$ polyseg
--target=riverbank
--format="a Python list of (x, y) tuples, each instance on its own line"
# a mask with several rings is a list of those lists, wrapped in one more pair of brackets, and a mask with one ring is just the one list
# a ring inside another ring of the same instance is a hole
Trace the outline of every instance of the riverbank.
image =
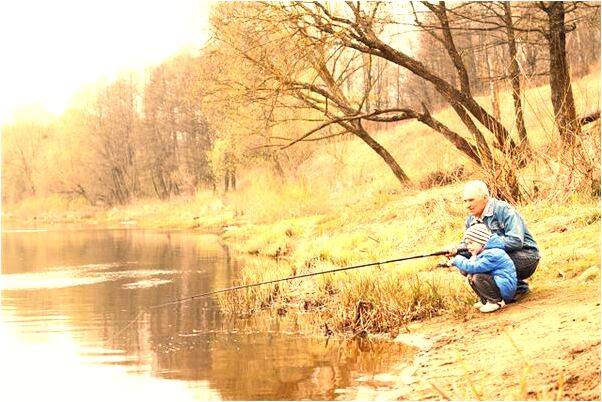
[[(600, 218), (599, 199), (574, 196), (565, 202), (537, 201), (518, 206), (542, 250), (543, 260), (531, 280), (532, 292), (522, 301), (491, 314), (482, 314), (472, 309), (473, 295), (465, 289), (459, 276), (451, 270), (433, 268), (439, 260), (432, 258), (394, 264), (257, 288), (257, 292), (237, 292), (237, 298), (220, 300), (231, 310), (244, 315), (313, 313), (316, 333), (324, 333), (325, 325), (337, 336), (379, 336), (421, 346), (414, 366), (388, 375), (400, 379), (396, 388), (382, 391), (382, 399), (556, 399), (587, 400), (600, 398)], [(336, 204), (337, 208), (311, 211), (268, 221), (253, 214), (249, 207), (228, 197), (215, 198), (205, 195), (165, 203), (141, 201), (123, 208), (74, 210), (70, 212), (35, 214), (33, 206), (3, 215), (3, 224), (19, 222), (36, 225), (76, 224), (118, 227), (161, 228), (218, 232), (229, 246), (238, 252), (269, 257), (277, 261), (277, 269), (267, 271), (261, 266), (247, 266), (241, 273), (241, 283), (248, 283), (344, 266), (436, 251), (461, 237), (464, 212), (457, 198), (462, 186), (456, 184), (425, 190), (389, 191), (365, 191)]]
[(462, 319), (440, 317), (408, 327), (408, 331), (396, 339), (401, 342), (412, 342), (422, 347), (412, 367), (397, 373), (399, 379), (396, 389), (391, 391), (390, 397), (400, 400), (600, 400), (600, 278), (587, 276), (549, 284), (543, 289), (536, 288), (518, 304), (511, 304), (495, 314), (474, 313)]
[[(279, 289), (273, 288), (250, 297), (277, 310), (294, 313), (296, 306), (313, 309), (316, 324), (327, 324), (328, 328), (357, 335), (372, 332), (420, 347), (414, 366), (384, 376), (387, 380), (397, 378), (396, 389), (383, 389), (381, 398), (407, 400), (449, 399), (454, 400), (600, 400), (600, 219), (599, 200), (574, 197), (563, 203), (534, 202), (518, 206), (541, 248), (543, 257), (537, 272), (530, 280), (532, 291), (521, 301), (492, 314), (482, 314), (471, 307), (473, 300), (453, 271), (433, 270), (434, 261), (399, 264), (363, 273), (351, 272), (331, 278), (317, 278), (313, 284), (291, 285)], [(461, 223), (464, 213), (453, 201), (461, 186), (449, 186), (409, 195), (396, 194), (379, 201), (351, 203), (333, 215), (285, 221), (259, 227), (241, 227), (225, 236), (241, 251), (278, 257), (283, 255), (303, 273), (303, 266), (317, 271), (332, 267), (428, 252), (461, 236)], [(252, 267), (253, 273), (248, 275), (248, 282), (270, 279)], [(413, 278), (417, 278), (409, 294), (402, 286)], [(252, 311), (252, 301), (236, 305)], [(427, 283), (426, 289), (420, 288), (419, 283)], [(283, 270), (279, 275), (284, 276), (291, 273)]]

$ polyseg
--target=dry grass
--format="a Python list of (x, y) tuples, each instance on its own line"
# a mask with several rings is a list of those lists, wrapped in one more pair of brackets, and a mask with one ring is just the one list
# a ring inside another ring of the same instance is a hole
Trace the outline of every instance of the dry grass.
[[(297, 167), (296, 180), (284, 181), (256, 168), (240, 175), (238, 191), (219, 195), (204, 191), (191, 198), (174, 199), (167, 202), (139, 200), (127, 206), (94, 213), (91, 221), (102, 224), (109, 222), (133, 222), (143, 227), (195, 228), (202, 231), (231, 229), (223, 235), (238, 252), (277, 258), (277, 262), (248, 264), (242, 273), (241, 283), (249, 283), (332, 268), (432, 252), (457, 242), (461, 236), (464, 213), (460, 203), (461, 183), (468, 179), (482, 177), (477, 168), (441, 137), (417, 122), (405, 122), (375, 133), (376, 139), (389, 149), (416, 185), (401, 187), (385, 164), (361, 140), (349, 139), (321, 145), (320, 151)], [(583, 136), (583, 146), (578, 153), (568, 153), (556, 145), (548, 87), (528, 89), (525, 94), (526, 123), (536, 160), (517, 173), (526, 195), (524, 204), (517, 206), (524, 216), (541, 247), (544, 258), (533, 281), (540, 285), (559, 277), (571, 278), (599, 261), (600, 212), (599, 207), (600, 140), (598, 123)], [(433, 258), (332, 275), (234, 293), (221, 299), (225, 309), (248, 315), (269, 307), (315, 311), (316, 323), (329, 322), (331, 328), (354, 333), (392, 331), (407, 322), (445, 312), (462, 315), (473, 296), (462, 286), (462, 277), (454, 272), (432, 269), (438, 260)], [(600, 107), (600, 69), (573, 84), (578, 110), (586, 112)], [(512, 128), (512, 103), (509, 91), (501, 94), (503, 122)], [(20, 210), (32, 211), (43, 210), (51, 220), (53, 202), (27, 201)], [(455, 131), (464, 132), (461, 124), (451, 110), (442, 110), (436, 115)], [(430, 183), (445, 186), (428, 188)]]
[(284, 181), (264, 171), (254, 170), (244, 175), (241, 184), (242, 191), (230, 192), (225, 195), (225, 199), (230, 207), (235, 210), (238, 215), (244, 216), (254, 224), (271, 223), (280, 220), (323, 213), (331, 211), (330, 193), (327, 186), (323, 183), (317, 183), (302, 177), (294, 182)]
[[(399, 196), (383, 205), (368, 199), (361, 205), (347, 206), (337, 214), (296, 220), (295, 225), (300, 229), (291, 231), (292, 236), (276, 236), (273, 229), (287, 227), (288, 220), (270, 228), (254, 228), (249, 237), (257, 243), (259, 237), (268, 244), (271, 235), (276, 239), (286, 238), (286, 253), (279, 256), (286, 258), (289, 269), (280, 273), (286, 276), (327, 270), (332, 268), (432, 252), (454, 243), (461, 237), (463, 212), (448, 194), (460, 194), (461, 186), (456, 185), (423, 192), (418, 196)], [(439, 258), (427, 258), (313, 277), (290, 285), (288, 292), (281, 292), (270, 301), (278, 308), (290, 302), (288, 310), (305, 311), (314, 308), (316, 324), (328, 323), (329, 327), (344, 333), (392, 333), (410, 321), (422, 319), (446, 312), (459, 316), (466, 314), (475, 297), (463, 284), (463, 277), (453, 270), (434, 268)], [(545, 288), (545, 284), (560, 277), (568, 279), (576, 276), (599, 261), (600, 212), (598, 199), (575, 197), (571, 202), (548, 206), (544, 203), (534, 203), (518, 207), (540, 245), (544, 258), (532, 282), (539, 288)], [(254, 302), (246, 299), (243, 309), (257, 311), (267, 307), (265, 293)], [(243, 229), (231, 242), (247, 244)], [(257, 270), (273, 271), (265, 264), (247, 268), (244, 272)], [(369, 210), (369, 204), (376, 204), (375, 208)]]
[(194, 197), (188, 197), (174, 198), (167, 202), (154, 199), (147, 199), (137, 200), (125, 206), (112, 208), (97, 216), (98, 222), (131, 222), (140, 227), (157, 228), (202, 228), (212, 230), (234, 220), (235, 215), (234, 211), (224, 207), (223, 203), (219, 198), (215, 198), (211, 191), (198, 192)]
[(82, 216), (88, 216), (94, 212), (94, 208), (90, 207), (83, 198), (66, 198), (59, 195), (54, 195), (46, 197), (31, 197), (23, 200), (8, 211), (3, 207), (2, 216), (2, 220), (15, 220), (22, 221), (27, 220), (41, 222), (57, 222), (70, 221), (82, 219)]
[[(250, 226), (226, 237), (240, 251), (288, 259), (292, 273), (309, 272), (435, 251), (457, 242), (461, 235), (464, 212), (460, 204), (461, 183), (468, 178), (479, 177), (474, 166), (442, 139), (416, 122), (408, 122), (377, 134), (378, 140), (390, 150), (418, 185), (401, 189), (385, 165), (358, 140), (328, 144), (324, 153), (304, 163), (302, 193), (311, 196), (306, 183), (312, 183), (312, 188), (331, 188), (332, 192), (318, 192), (319, 203), (298, 203), (296, 210), (280, 198), (287, 193), (273, 194), (273, 200), (262, 204), (286, 205), (291, 212), (283, 220), (281, 211), (261, 212), (262, 219), (272, 222), (261, 226)], [(587, 175), (562, 160), (563, 151), (554, 147), (553, 117), (549, 103), (549, 88), (531, 88), (525, 94), (527, 125), (537, 159), (518, 174), (527, 200), (517, 207), (524, 216), (541, 247), (544, 258), (533, 281), (540, 286), (559, 277), (572, 278), (600, 260), (599, 238), (600, 234), (599, 194), (588, 193)], [(391, 332), (408, 322), (444, 312), (464, 315), (475, 296), (462, 285), (462, 277), (455, 272), (433, 269), (438, 259), (427, 259), (315, 277), (289, 289), (293, 305), (315, 310), (317, 324), (328, 322), (330, 328), (349, 333), (376, 332)], [(579, 110), (599, 106), (599, 75), (593, 74), (574, 84)], [(599, 144), (598, 125), (586, 138), (594, 139), (584, 151), (591, 165), (599, 167), (600, 157), (595, 145)], [(506, 125), (512, 127), (512, 101), (509, 93), (502, 93), (502, 111)], [(461, 132), (461, 126), (450, 110), (444, 110), (437, 115), (454, 129)], [(425, 189), (423, 184), (442, 176), (445, 186)]]
[[(257, 311), (268, 307), (273, 308), (276, 306), (283, 308), (289, 301), (290, 288), (294, 285), (289, 282), (279, 282), (279, 283), (249, 288), (233, 292), (224, 293), (219, 295), (218, 302), (224, 311), (242, 317), (249, 317)], [(265, 265), (258, 261), (247, 263), (247, 268), (240, 279), (240, 284), (258, 283), (291, 276), (290, 268), (288, 264), (284, 263), (270, 264), (271, 269), (266, 270)]]

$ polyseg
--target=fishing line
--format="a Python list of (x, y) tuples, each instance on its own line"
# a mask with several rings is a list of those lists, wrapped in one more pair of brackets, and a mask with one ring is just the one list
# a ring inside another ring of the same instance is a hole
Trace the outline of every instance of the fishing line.
[[(320, 275), (374, 266), (415, 259), (444, 255), (448, 254), (448, 251), (437, 251), (437, 252), (392, 259), (376, 262), (367, 263), (321, 271), (297, 275), (244, 285), (239, 285), (190, 296), (183, 298), (173, 300), (148, 307), (148, 310), (152, 310), (197, 299), (204, 298), (218, 294), (244, 289), (265, 285)], [(142, 311), (114, 336), (110, 338), (112, 340), (116, 338), (133, 325), (146, 311)], [(463, 248), (456, 251), (460, 253), (468, 251), (467, 249)]]
[[(367, 267), (415, 259), (423, 258), (448, 254), (448, 251), (440, 251), (432, 253), (399, 258), (382, 261), (337, 268), (328, 270), (308, 273), (270, 280), (251, 284), (234, 286), (186, 297), (155, 305), (150, 307), (150, 309), (154, 309), (193, 300), (227, 292), (249, 288), (286, 281), (319, 275)], [(464, 252), (468, 249), (459, 249), (458, 252)]]

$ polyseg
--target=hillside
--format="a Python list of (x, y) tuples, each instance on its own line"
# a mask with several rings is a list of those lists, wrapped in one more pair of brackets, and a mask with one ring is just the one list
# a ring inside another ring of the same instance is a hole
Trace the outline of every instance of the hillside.
[[(319, 277), (311, 284), (296, 285), (284, 284), (277, 292), (273, 287), (251, 295), (252, 300), (265, 300), (266, 294), (277, 295), (268, 310), (254, 309), (254, 301), (226, 300), (257, 314), (275, 314), (276, 310), (296, 314), (299, 305), (317, 306), (314, 310), (316, 326), (327, 323), (329, 327), (356, 333), (364, 328), (418, 347), (417, 357), (413, 365), (375, 378), (370, 383), (379, 390), (366, 398), (410, 400), (448, 399), (455, 400), (599, 400), (600, 394), (600, 200), (575, 197), (566, 203), (532, 202), (518, 207), (542, 249), (542, 262), (530, 281), (533, 291), (520, 302), (488, 315), (472, 310), (472, 301), (456, 272), (433, 271), (434, 260), (378, 268), (364, 273), (351, 271), (328, 279)], [(244, 251), (255, 254), (288, 255), (297, 267), (310, 265), (316, 271), (339, 265), (346, 265), (434, 251), (461, 235), (461, 225), (464, 214), (456, 201), (461, 191), (461, 184), (406, 194), (386, 194), (350, 200), (349, 204), (330, 214), (280, 221), (277, 225), (243, 226), (225, 235), (229, 242)], [(395, 284), (412, 279), (415, 274), (420, 282), (434, 285), (444, 301), (439, 305), (424, 290), (409, 294)], [(377, 321), (374, 325), (350, 327), (341, 317), (348, 317), (357, 312), (360, 300), (370, 302), (381, 310), (368, 312), (366, 320)], [(288, 271), (260, 275), (252, 265), (244, 281), (249, 283), (292, 274)], [(418, 301), (421, 307), (393, 304), (397, 297)], [(403, 308), (413, 308), (416, 315), (403, 323), (395, 319), (403, 316)], [(393, 289), (388, 293), (381, 289), (390, 283)], [(367, 285), (367, 281), (377, 283), (376, 287)]]
[[(241, 314), (312, 313), (315, 334), (321, 334), (324, 323), (338, 336), (385, 336), (421, 346), (414, 367), (390, 374), (400, 381), (395, 389), (383, 389), (378, 398), (423, 399), (600, 399), (600, 123), (585, 127), (583, 162), (568, 158), (555, 140), (547, 87), (528, 89), (526, 118), (535, 156), (531, 164), (518, 172), (525, 198), (517, 206), (540, 246), (543, 260), (531, 280), (532, 292), (520, 302), (488, 316), (473, 311), (474, 296), (464, 286), (457, 273), (435, 268), (436, 258), (386, 266), (368, 271), (353, 271), (292, 283), (265, 287), (220, 300), (225, 310)], [(240, 253), (273, 258), (273, 264), (249, 264), (241, 273), (242, 283), (253, 283), (297, 274), (438, 251), (460, 239), (465, 213), (460, 200), (463, 182), (483, 175), (443, 139), (413, 121), (381, 129), (375, 136), (396, 156), (414, 183), (402, 188), (385, 166), (365, 145), (353, 139), (326, 144), (297, 167), (294, 177), (285, 181), (262, 169), (250, 169), (241, 174), (238, 191), (221, 194), (206, 192), (167, 201), (139, 200), (127, 206), (110, 208), (88, 207), (77, 201), (68, 202), (58, 197), (27, 200), (2, 212), (3, 224), (24, 226), (66, 223), (107, 226), (183, 229), (220, 232), (225, 242)], [(574, 83), (578, 109), (583, 112), (600, 108), (600, 69)], [(504, 116), (512, 116), (510, 96), (503, 93)], [(453, 122), (450, 110), (443, 110), (437, 116)]]
[(412, 326), (407, 334), (399, 335), (398, 340), (423, 345), (413, 366), (398, 373), (400, 380), (391, 392), (393, 398), (405, 400), (445, 399), (476, 400), (600, 400), (600, 279), (558, 282), (545, 291), (537, 291), (519, 304), (511, 305), (500, 314), (475, 314), (462, 320), (438, 319)]

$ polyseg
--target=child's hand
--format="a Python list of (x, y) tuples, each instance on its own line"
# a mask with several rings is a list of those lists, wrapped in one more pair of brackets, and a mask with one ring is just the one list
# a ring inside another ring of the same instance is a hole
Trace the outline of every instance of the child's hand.
[(444, 255), (449, 258), (450, 258), (456, 255), (458, 250), (457, 247), (457, 245), (451, 245), (444, 249), (448, 252)]

